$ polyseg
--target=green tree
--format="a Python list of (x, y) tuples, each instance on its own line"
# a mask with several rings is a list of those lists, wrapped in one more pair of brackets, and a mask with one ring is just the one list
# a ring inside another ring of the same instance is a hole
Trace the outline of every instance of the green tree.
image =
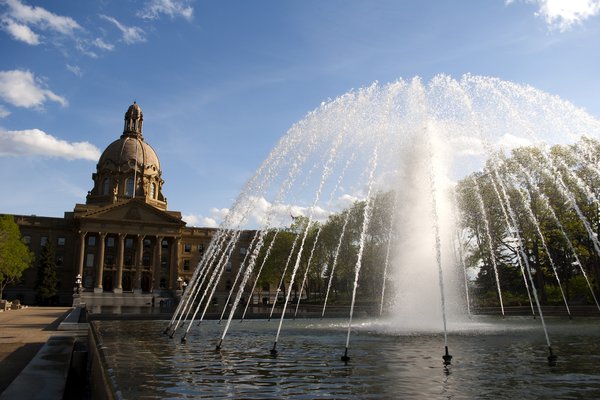
[(0, 217), (0, 298), (2, 298), (5, 287), (16, 282), (21, 278), (23, 271), (30, 266), (34, 258), (33, 254), (22, 240), (20, 231), (18, 226), (15, 222), (13, 217), (9, 215), (4, 215)]
[(56, 296), (57, 292), (58, 280), (56, 272), (56, 266), (54, 254), (54, 249), (49, 240), (42, 248), (40, 254), (40, 260), (37, 277), (36, 288), (37, 295), (41, 304), (48, 304), (52, 297)]
[[(262, 270), (260, 278), (261, 286), (265, 284), (277, 282), (281, 279), (281, 275), (290, 256), (289, 254), (293, 243), (296, 238), (297, 234), (288, 229), (278, 231), (272, 230), (267, 233), (264, 240), (264, 244), (259, 254), (257, 261), (257, 265), (262, 265), (267, 250), (270, 246), (270, 252)], [(285, 280), (289, 280), (291, 273), (292, 266), (288, 265)], [(295, 248), (292, 258), (297, 254), (297, 248)], [(275, 243), (271, 243), (274, 239)]]
[[(594, 241), (600, 231), (600, 171), (596, 166), (600, 156), (600, 142), (586, 138), (572, 145), (557, 145), (546, 151), (537, 147), (515, 148), (509, 157), (499, 154), (487, 162), (483, 171), (472, 174), (457, 184), (457, 200), (460, 211), (460, 223), (465, 243), (467, 267), (478, 270), (476, 282), (480, 297), (492, 300), (497, 296), (492, 293), (496, 288), (492, 260), (497, 266), (502, 292), (513, 299), (521, 298), (526, 294), (520, 264), (529, 266), (541, 303), (553, 303), (559, 290), (558, 280), (565, 293), (566, 300), (587, 298), (586, 293), (580, 293), (581, 285), (569, 284), (578, 280), (584, 272), (588, 273), (592, 285), (598, 282), (600, 275), (600, 258), (595, 249)], [(518, 238), (522, 246), (520, 250)]]

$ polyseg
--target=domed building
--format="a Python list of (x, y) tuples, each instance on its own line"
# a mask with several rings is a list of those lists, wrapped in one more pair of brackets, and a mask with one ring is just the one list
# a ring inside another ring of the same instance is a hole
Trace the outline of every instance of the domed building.
[(102, 154), (97, 165), (97, 172), (92, 175), (94, 186), (87, 196), (86, 204), (109, 204), (125, 199), (139, 197), (144, 198), (147, 203), (162, 210), (167, 210), (167, 203), (162, 193), (163, 180), (158, 157), (153, 148), (145, 142), (142, 134), (143, 114), (139, 105), (135, 102), (129, 108), (125, 114), (124, 130), (120, 138), (111, 143)]
[[(124, 305), (145, 306), (161, 300), (178, 296), (185, 287), (217, 229), (186, 227), (180, 212), (167, 210), (167, 199), (163, 193), (164, 182), (159, 157), (143, 136), (143, 111), (135, 101), (125, 112), (123, 133), (108, 145), (100, 157), (92, 176), (93, 186), (86, 196), (85, 204), (76, 204), (72, 212), (66, 212), (64, 218), (56, 218), (33, 216), (14, 216), (23, 237), (38, 260), (42, 247), (49, 242), (53, 244), (59, 282), (59, 294), (54, 303), (69, 305), (73, 302), (73, 290), (77, 292), (75, 299), (85, 303), (89, 307), (107, 305)], [(231, 256), (224, 278), (210, 302), (216, 306), (224, 301), (232, 284), (231, 276), (235, 276), (245, 254), (252, 232), (245, 230)], [(24, 271), (22, 282), (5, 290), (7, 299), (20, 299), (23, 304), (36, 304), (36, 265)]]
[(93, 289), (94, 293), (131, 291), (135, 293), (152, 292), (174, 288), (178, 277), (177, 252), (184, 225), (179, 212), (167, 211), (167, 202), (162, 193), (163, 182), (159, 159), (155, 151), (144, 139), (142, 131), (143, 123), (143, 112), (135, 101), (125, 113), (123, 134), (104, 150), (96, 166), (96, 172), (92, 174), (93, 188), (88, 193), (85, 204), (76, 204), (73, 215), (79, 229), (81, 252), (78, 268), (84, 288)]

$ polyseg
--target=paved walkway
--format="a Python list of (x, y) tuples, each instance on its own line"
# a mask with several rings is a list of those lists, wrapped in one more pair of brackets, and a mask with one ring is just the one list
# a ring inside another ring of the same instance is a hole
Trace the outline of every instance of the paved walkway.
[(19, 310), (12, 310), (0, 313), (0, 392), (1, 394), (19, 374), (45, 343), (51, 335), (55, 334), (59, 323), (66, 315), (70, 309), (69, 307), (29, 307)]

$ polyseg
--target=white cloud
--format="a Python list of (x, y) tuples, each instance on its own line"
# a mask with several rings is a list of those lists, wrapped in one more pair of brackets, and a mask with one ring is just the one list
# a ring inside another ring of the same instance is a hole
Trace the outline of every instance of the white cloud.
[(505, 134), (500, 137), (496, 144), (498, 146), (503, 149), (507, 150), (511, 150), (515, 148), (522, 147), (527, 147), (532, 145), (532, 142), (530, 140), (510, 134)]
[(132, 44), (146, 41), (145, 36), (145, 32), (141, 28), (137, 27), (129, 27), (122, 24), (114, 18), (106, 15), (100, 15), (101, 18), (106, 20), (112, 23), (122, 32), (122, 36), (123, 40), (126, 44)]
[(69, 160), (80, 159), (93, 161), (97, 161), (100, 156), (100, 152), (98, 148), (88, 142), (78, 142), (70, 143), (66, 141), (58, 139), (38, 129), (29, 129), (31, 130), (13, 131), (0, 131), (0, 155), (7, 156), (42, 156), (64, 158)]
[(183, 215), (182, 218), (187, 224), (188, 226), (199, 227), (204, 227), (215, 228), (219, 226), (219, 224), (216, 219), (210, 217), (206, 217), (198, 216), (192, 214), (190, 215)]
[[(532, 3), (538, 5), (538, 10), (534, 15), (544, 18), (547, 24), (553, 28), (557, 28), (561, 31), (566, 31), (574, 25), (581, 23), (587, 19), (600, 14), (600, 0), (521, 0), (528, 3)], [(511, 5), (515, 0), (507, 0), (506, 4)]]
[(6, 110), (5, 108), (0, 105), (0, 118), (2, 118), (6, 117), (11, 114), (10, 111)]
[(226, 217), (229, 213), (230, 212), (229, 208), (212, 208), (211, 210), (211, 214), (215, 217), (221, 220), (222, 219)]
[[(101, 38), (92, 39), (89, 32), (74, 19), (68, 16), (59, 15), (39, 6), (29, 6), (21, 0), (0, 0), (0, 7), (4, 10), (0, 14), (0, 30), (4, 30), (14, 39), (32, 45), (38, 45), (45, 42), (64, 49), (64, 41), (60, 40), (64, 35), (75, 42), (73, 48), (90, 57), (97, 58), (98, 54), (94, 52), (94, 48), (110, 52), (116, 47), (111, 43)], [(155, 20), (164, 15), (174, 18), (180, 17), (192, 21), (194, 8), (190, 4), (192, 0), (146, 0), (136, 16), (146, 19)], [(127, 44), (146, 42), (146, 33), (142, 28), (135, 26), (127, 26), (112, 16), (100, 15), (100, 17), (114, 25), (121, 32), (121, 40)]]
[(80, 39), (82, 40), (76, 40), (76, 49), (82, 53), (83, 54), (92, 58), (98, 58), (98, 55), (93, 51), (88, 48), (90, 44), (88, 41), (84, 40)]
[(449, 139), (452, 153), (460, 156), (478, 156), (486, 153), (482, 142), (480, 139), (469, 136), (453, 136)]
[(93, 41), (93, 43), (94, 45), (99, 48), (103, 50), (111, 51), (114, 49), (114, 45), (107, 43), (102, 39), (100, 38), (98, 38)]
[(345, 194), (337, 198), (337, 209), (341, 210), (350, 208), (356, 202), (361, 200), (360, 198), (349, 194)]
[[(287, 227), (291, 225), (294, 218), (301, 216), (307, 217), (311, 214), (310, 207), (290, 204), (277, 203), (273, 203), (262, 197), (250, 196), (245, 204), (240, 205), (237, 209), (221, 208), (211, 208), (209, 216), (189, 214), (182, 217), (190, 226), (215, 227), (219, 227), (227, 218), (228, 222), (227, 228), (236, 227), (254, 228), (275, 227)], [(327, 210), (317, 206), (312, 213), (312, 217), (313, 221), (325, 221), (331, 214), (333, 210)], [(343, 209), (351, 207), (359, 198), (346, 194), (338, 198), (338, 202), (339, 209)]]
[[(249, 204), (244, 205), (251, 210), (246, 217), (247, 221), (243, 225), (254, 227), (258, 226), (261, 227), (267, 226), (272, 227), (283, 227), (288, 226), (293, 222), (293, 218), (301, 216), (308, 217), (311, 213), (310, 207), (291, 204), (277, 203), (272, 203), (263, 197), (251, 196), (248, 200)], [(313, 209), (312, 216), (312, 220), (325, 221), (330, 214), (329, 211), (317, 206)], [(241, 215), (234, 215), (230, 217), (232, 225), (236, 225), (241, 222)]]
[(38, 35), (34, 32), (26, 25), (20, 24), (9, 18), (5, 18), (2, 22), (2, 26), (4, 30), (10, 34), (15, 39), (26, 43), (32, 45), (36, 45), (40, 44), (40, 39)]
[(223, 220), (229, 213), (229, 208), (212, 208), (210, 211), (210, 216), (196, 215), (193, 214), (183, 215), (183, 219), (189, 226), (202, 227), (206, 227), (215, 228), (219, 226)]
[(80, 77), (83, 75), (81, 70), (79, 66), (75, 66), (68, 64), (66, 65), (66, 69), (76, 75), (76, 76)]
[(189, 5), (189, 1), (183, 0), (150, 0), (142, 10), (138, 14), (139, 17), (147, 19), (158, 19), (162, 13), (173, 18), (178, 17), (182, 17), (190, 21), (193, 17), (193, 8)]
[(67, 101), (64, 97), (60, 96), (49, 90), (42, 87), (30, 71), (13, 70), (7, 71), (0, 71), (0, 97), (7, 102), (19, 107), (40, 107), (47, 100), (55, 101), (63, 106), (69, 105)]
[(41, 7), (32, 7), (24, 4), (17, 0), (3, 0), (9, 7), (7, 14), (13, 19), (23, 24), (32, 25), (43, 30), (51, 30), (69, 36), (73, 35), (75, 31), (83, 28), (72, 18), (55, 14)]

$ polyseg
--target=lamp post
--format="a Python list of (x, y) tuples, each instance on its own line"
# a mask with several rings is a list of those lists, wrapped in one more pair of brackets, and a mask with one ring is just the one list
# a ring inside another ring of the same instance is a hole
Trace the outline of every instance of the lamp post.
[(183, 280), (180, 275), (177, 279), (177, 282), (178, 286), (177, 290), (182, 290), (182, 282)]
[(183, 281), (182, 286), (182, 290), (184, 293), (188, 284), (186, 281)]

